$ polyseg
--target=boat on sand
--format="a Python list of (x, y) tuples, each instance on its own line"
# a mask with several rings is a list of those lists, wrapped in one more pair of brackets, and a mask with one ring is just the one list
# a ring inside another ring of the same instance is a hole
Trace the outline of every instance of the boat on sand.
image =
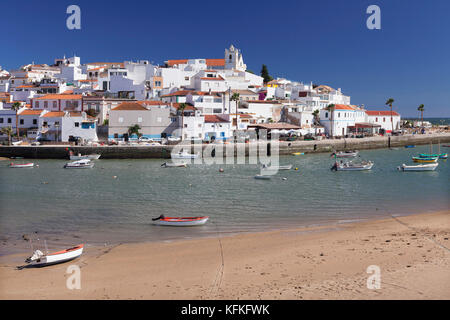
[(29, 266), (40, 267), (61, 263), (73, 260), (79, 257), (83, 253), (84, 244), (79, 244), (77, 246), (60, 251), (57, 252), (44, 254), (41, 250), (35, 250), (32, 256), (26, 259), (25, 261)]
[(210, 216), (203, 216), (201, 217), (165, 217), (161, 218), (153, 219), (153, 224), (163, 226), (171, 226), (180, 227), (193, 226), (197, 226), (205, 224), (208, 220)]

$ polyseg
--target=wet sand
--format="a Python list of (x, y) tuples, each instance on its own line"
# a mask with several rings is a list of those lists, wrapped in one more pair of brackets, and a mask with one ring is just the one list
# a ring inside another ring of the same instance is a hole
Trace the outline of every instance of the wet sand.
[[(16, 270), (16, 266), (26, 258), (26, 254), (0, 257), (0, 299), (450, 299), (450, 211), (444, 211), (342, 225), (334, 225), (237, 235), (228, 237), (200, 239), (183, 241), (127, 244), (110, 247), (86, 247), (85, 252), (80, 258), (71, 262), (44, 268)], [(81, 289), (68, 290), (65, 282), (70, 275), (66, 273), (67, 267), (74, 264), (81, 268)], [(367, 273), (367, 268), (372, 265), (379, 266), (381, 273), (381, 289), (367, 289), (367, 281), (371, 274)]]

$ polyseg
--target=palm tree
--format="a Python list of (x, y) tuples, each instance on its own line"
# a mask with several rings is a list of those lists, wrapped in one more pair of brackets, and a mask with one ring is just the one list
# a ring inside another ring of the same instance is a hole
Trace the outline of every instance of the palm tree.
[(19, 133), (18, 116), (18, 112), (21, 107), (21, 104), (18, 102), (14, 102), (12, 106), (11, 105), (11, 110), (14, 110), (16, 114), (16, 128), (17, 136), (19, 139)]
[(178, 112), (180, 112), (182, 117), (181, 132), (181, 140), (185, 139), (184, 138), (184, 131), (183, 133), (184, 127), (184, 110), (186, 109), (187, 105), (184, 103), (180, 103), (178, 108)]
[(319, 109), (316, 109), (312, 114), (314, 118), (312, 119), (314, 119), (315, 135), (317, 135), (317, 129), (316, 125), (319, 124), (319, 113), (320, 113)]
[(236, 103), (236, 112), (235, 114), (236, 118), (236, 137), (237, 139), (238, 125), (238, 106), (240, 98), (240, 97), (239, 93), (234, 93), (230, 99), (231, 101), (235, 101)]
[(335, 136), (334, 135), (334, 116), (335, 104), (329, 104), (327, 108), (330, 113), (330, 119), (331, 137)]
[(390, 107), (391, 111), (391, 124), (392, 128), (391, 135), (394, 130), (393, 125), (393, 120), (392, 107), (394, 106), (392, 106), (394, 102), (394, 99), (393, 98), (389, 98), (386, 103), (386, 105), (388, 105)]
[(4, 127), (0, 130), (2, 134), (4, 134), (8, 135), (8, 145), (11, 145), (11, 137), (13, 133), (13, 130), (11, 126), (7, 126), (9, 127)]
[(421, 112), (421, 122), (423, 128), (423, 113), (425, 109), (424, 108), (424, 104), (421, 104), (418, 108), (417, 110)]
[(142, 128), (137, 124), (133, 126), (130, 126), (128, 129), (128, 134), (130, 138), (133, 134), (135, 134), (139, 137), (138, 138), (142, 136), (142, 134), (138, 131)]

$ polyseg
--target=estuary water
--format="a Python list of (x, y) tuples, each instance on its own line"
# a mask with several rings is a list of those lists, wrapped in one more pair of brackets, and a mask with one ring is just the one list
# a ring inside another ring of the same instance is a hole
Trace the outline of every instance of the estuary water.
[[(360, 151), (361, 159), (370, 160), (376, 163), (371, 171), (361, 172), (332, 172), (330, 168), (334, 160), (329, 154), (317, 154), (280, 157), (280, 164), (291, 164), (299, 170), (281, 171), (270, 180), (257, 180), (253, 177), (260, 172), (257, 165), (191, 165), (187, 168), (161, 168), (162, 160), (97, 160), (93, 169), (76, 170), (62, 169), (67, 160), (31, 160), (40, 167), (21, 169), (8, 168), (9, 161), (0, 161), (0, 255), (18, 252), (30, 247), (22, 238), (25, 233), (35, 239), (46, 240), (49, 248), (58, 248), (83, 242), (92, 245), (113, 244), (131, 242), (181, 239), (302, 226), (331, 223), (341, 223), (383, 217), (450, 209), (449, 191), (450, 163), (441, 159), (435, 172), (401, 172), (396, 169), (403, 163), (412, 164), (411, 156), (431, 150), (429, 146), (420, 146), (411, 149), (404, 148)], [(168, 216), (210, 216), (208, 223), (201, 227), (181, 228), (152, 226), (151, 219), (161, 214)], [(441, 152), (449, 152), (450, 148), (441, 148)]]

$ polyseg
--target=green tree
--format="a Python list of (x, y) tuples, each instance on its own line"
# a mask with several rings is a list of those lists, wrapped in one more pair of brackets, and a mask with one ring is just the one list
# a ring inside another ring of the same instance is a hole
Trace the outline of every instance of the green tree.
[(13, 133), (13, 130), (11, 126), (7, 126), (9, 127), (5, 127), (1, 128), (1, 132), (2, 134), (6, 134), (8, 137), (8, 145), (11, 145), (11, 137)]
[(142, 134), (138, 131), (141, 130), (141, 127), (137, 124), (134, 125), (129, 127), (128, 130), (128, 134), (130, 138), (133, 134), (136, 134), (138, 138), (142, 136)]
[(423, 113), (425, 109), (424, 108), (424, 104), (421, 104), (418, 108), (417, 110), (421, 112), (421, 124), (423, 128)]
[(267, 83), (273, 80), (273, 79), (269, 74), (267, 66), (264, 63), (262, 66), (261, 73), (261, 77), (263, 77), (264, 81), (264, 83)]
[(11, 105), (11, 110), (14, 110), (16, 114), (16, 133), (18, 138), (20, 137), (19, 132), (18, 113), (19, 109), (20, 111), (21, 105), (19, 102), (14, 102), (12, 106)]
[(233, 93), (232, 97), (230, 99), (231, 101), (235, 101), (236, 105), (236, 110), (235, 114), (236, 120), (236, 136), (237, 138), (238, 126), (238, 107), (240, 99), (240, 97), (239, 93)]
[(394, 100), (393, 98), (389, 98), (386, 103), (390, 108), (391, 120), (392, 131), (391, 132), (395, 131), (394, 130), (393, 125), (393, 116), (392, 111)]

